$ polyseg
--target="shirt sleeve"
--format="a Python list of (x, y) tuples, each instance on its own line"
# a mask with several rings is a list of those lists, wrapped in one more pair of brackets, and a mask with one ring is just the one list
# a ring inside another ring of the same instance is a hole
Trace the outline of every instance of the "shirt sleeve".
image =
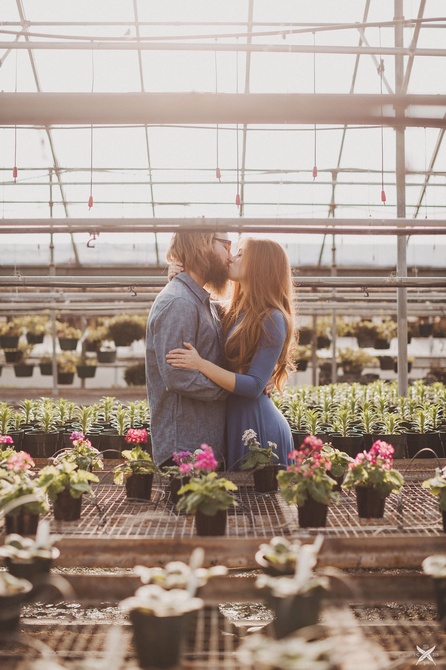
[(275, 368), (285, 341), (287, 325), (283, 314), (276, 309), (270, 316), (264, 320), (265, 331), (262, 335), (248, 371), (244, 374), (236, 373), (236, 383), (232, 394), (254, 399), (261, 395)]
[(171, 350), (177, 348), (183, 348), (183, 342), (188, 342), (197, 347), (196, 336), (198, 325), (198, 312), (196, 306), (191, 302), (183, 298), (176, 298), (161, 311), (151, 329), (154, 350), (159, 371), (167, 391), (177, 393), (193, 399), (208, 402), (212, 402), (226, 397), (228, 393), (206, 377), (201, 373), (195, 370), (179, 369), (172, 366), (166, 361), (166, 354)]

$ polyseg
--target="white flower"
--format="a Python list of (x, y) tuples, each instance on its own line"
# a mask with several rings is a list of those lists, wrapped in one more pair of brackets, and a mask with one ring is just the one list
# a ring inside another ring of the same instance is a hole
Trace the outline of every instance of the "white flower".
[(446, 555), (432, 555), (423, 560), (421, 566), (424, 573), (433, 577), (434, 578), (442, 578), (446, 577)]
[(244, 444), (247, 445), (252, 440), (257, 440), (257, 436), (256, 432), (252, 429), (247, 429), (243, 434), (242, 439)]
[(277, 444), (273, 442), (269, 441), (268, 442), (268, 447), (274, 450), (277, 449)]

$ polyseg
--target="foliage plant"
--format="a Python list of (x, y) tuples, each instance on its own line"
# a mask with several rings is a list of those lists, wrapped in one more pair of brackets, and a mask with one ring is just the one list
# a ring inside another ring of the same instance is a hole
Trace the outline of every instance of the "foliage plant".
[[(166, 564), (165, 567), (147, 567), (140, 565), (134, 566), (134, 573), (139, 576), (143, 584), (156, 584), (167, 590), (176, 589), (187, 589), (192, 583), (197, 588), (201, 588), (208, 582), (209, 578), (216, 576), (225, 576), (228, 572), (227, 567), (219, 565), (208, 568), (198, 567), (194, 567), (181, 561), (173, 561)], [(204, 553), (201, 548), (197, 548), (193, 551)]]
[(72, 326), (65, 322), (57, 321), (56, 324), (56, 333), (58, 338), (66, 338), (75, 339), (79, 340), (81, 338), (82, 332), (81, 330), (77, 328)]
[(273, 458), (278, 459), (278, 455), (273, 451), (278, 448), (276, 443), (268, 441), (268, 447), (262, 447), (258, 441), (256, 431), (249, 429), (244, 432), (242, 439), (245, 446), (249, 447), (249, 452), (242, 458), (241, 469), (247, 469), (262, 468), (273, 463)]
[(294, 574), (297, 559), (300, 551), (301, 543), (297, 538), (290, 542), (286, 537), (278, 536), (272, 538), (269, 543), (265, 543), (261, 544), (255, 556), (257, 563), (263, 567), (268, 567), (273, 568), (279, 572)]
[(438, 498), (439, 506), (442, 511), (446, 511), (446, 467), (442, 468), (444, 469), (436, 468), (434, 477), (429, 479), (422, 482), (422, 487), (428, 490), (434, 496)]
[[(3, 453), (4, 457), (0, 463), (0, 507), (4, 512), (13, 516), (18, 515), (23, 508), (31, 513), (36, 514), (42, 514), (47, 512), (49, 508), (44, 491), (40, 487), (38, 482), (32, 475), (30, 471), (35, 465), (33, 460), (27, 452), (22, 451), (9, 453), (7, 449)], [(13, 502), (25, 497), (26, 495), (28, 500), (22, 505), (13, 506), (10, 510), (8, 508)], [(2, 444), (12, 444), (12, 442), (4, 442), (3, 440)], [(2, 439), (6, 438), (11, 436), (2, 436)]]
[(14, 410), (12, 406), (5, 402), (0, 402), (0, 436), (6, 436), (8, 432), (12, 429), (13, 425), (14, 414)]
[(371, 487), (377, 491), (383, 499), (393, 492), (398, 493), (402, 488), (404, 481), (403, 477), (398, 471), (393, 468), (393, 456), (394, 450), (393, 446), (383, 441), (377, 440), (368, 452), (364, 451), (358, 454), (353, 461), (349, 464), (346, 477), (342, 486), (348, 490), (355, 489), (359, 487)]
[(79, 498), (84, 494), (93, 495), (91, 484), (99, 481), (98, 477), (92, 473), (85, 470), (79, 469), (76, 463), (71, 463), (66, 461), (62, 461), (56, 465), (50, 465), (45, 467), (40, 471), (38, 479), (38, 484), (45, 491), (52, 502), (56, 500), (58, 494), (67, 489), (73, 498)]
[(321, 451), (324, 457), (328, 458), (331, 464), (330, 473), (333, 477), (342, 477), (347, 470), (350, 464), (354, 459), (346, 453), (339, 450), (340, 449), (333, 448), (331, 444), (324, 444)]
[(8, 558), (15, 563), (30, 563), (37, 559), (50, 559), (54, 560), (59, 556), (60, 552), (53, 544), (61, 538), (55, 535), (50, 535), (49, 530), (49, 523), (44, 520), (39, 522), (35, 539), (30, 537), (23, 537), (19, 534), (13, 533), (6, 536), (4, 544), (0, 549), (0, 555), (4, 558)]
[(152, 615), (156, 617), (173, 617), (188, 613), (202, 608), (204, 604), (203, 600), (199, 598), (191, 596), (187, 590), (181, 589), (176, 589), (168, 590), (156, 584), (149, 584), (139, 587), (136, 591), (133, 597), (127, 598), (119, 603), (120, 608), (128, 612), (137, 610), (146, 615)]
[(232, 494), (239, 489), (232, 481), (219, 477), (216, 472), (209, 472), (209, 473), (191, 477), (189, 481), (178, 491), (179, 499), (177, 506), (177, 510), (195, 514), (198, 510), (202, 513), (208, 516), (213, 516), (220, 510), (224, 510), (239, 505)]
[(156, 474), (160, 471), (153, 461), (149, 453), (145, 451), (142, 445), (147, 443), (148, 435), (146, 429), (129, 429), (125, 437), (125, 442), (136, 445), (130, 450), (125, 450), (121, 452), (125, 462), (115, 467), (113, 471), (113, 479), (115, 484), (122, 484), (134, 474)]
[(331, 461), (322, 451), (324, 444), (321, 440), (312, 435), (308, 435), (299, 448), (290, 452), (289, 458), (294, 462), (284, 470), (279, 471), (277, 478), (281, 495), (288, 504), (294, 503), (302, 507), (309, 498), (326, 505), (332, 500), (337, 498), (337, 494), (332, 491), (336, 481), (328, 473), (331, 469)]

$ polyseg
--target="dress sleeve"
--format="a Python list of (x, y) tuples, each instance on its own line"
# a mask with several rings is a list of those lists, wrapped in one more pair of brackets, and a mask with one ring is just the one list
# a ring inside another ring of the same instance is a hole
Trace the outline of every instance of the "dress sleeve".
[(265, 326), (265, 331), (262, 335), (248, 371), (244, 374), (236, 373), (236, 383), (232, 394), (254, 399), (258, 397), (262, 394), (265, 387), (273, 372), (283, 347), (285, 341), (287, 326), (284, 316), (280, 311), (276, 310), (272, 312), (271, 317), (266, 317), (264, 324)]

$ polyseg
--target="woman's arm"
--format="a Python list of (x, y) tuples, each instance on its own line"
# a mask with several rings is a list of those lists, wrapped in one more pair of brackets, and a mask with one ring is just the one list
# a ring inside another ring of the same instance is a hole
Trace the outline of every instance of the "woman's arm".
[(168, 352), (166, 359), (173, 367), (187, 369), (193, 369), (200, 372), (209, 379), (222, 388), (233, 393), (236, 382), (236, 374), (216, 365), (213, 363), (202, 358), (194, 347), (189, 343), (183, 342), (185, 349), (175, 349)]

